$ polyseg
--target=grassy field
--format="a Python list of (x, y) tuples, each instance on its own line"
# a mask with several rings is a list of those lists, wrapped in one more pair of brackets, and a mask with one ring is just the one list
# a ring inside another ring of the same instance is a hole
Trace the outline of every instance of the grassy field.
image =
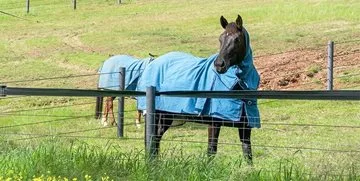
[[(252, 133), (254, 166), (249, 167), (242, 160), (241, 148), (236, 129), (224, 127), (220, 134), (220, 143), (217, 157), (210, 163), (205, 156), (207, 145), (207, 126), (188, 123), (183, 126), (171, 128), (163, 140), (161, 158), (152, 163), (145, 162), (143, 128), (134, 127), (135, 105), (133, 100), (126, 99), (125, 139), (116, 138), (116, 128), (102, 128), (98, 121), (93, 118), (95, 99), (91, 98), (45, 97), (9, 97), (0, 99), (0, 181), (9, 178), (21, 180), (63, 180), (76, 178), (80, 180), (283, 180), (360, 180), (360, 103), (356, 101), (316, 101), (260, 100), (259, 105), (263, 126)], [(239, 13), (243, 18), (245, 26), (250, 33), (254, 55), (259, 56), (306, 48), (322, 48), (330, 40), (337, 42), (350, 42), (343, 47), (359, 46), (360, 32), (360, 2), (355, 0), (339, 1), (312, 0), (296, 1), (266, 0), (247, 1), (230, 0), (226, 1), (206, 0), (189, 1), (169, 0), (129, 0), (120, 5), (114, 0), (90, 0), (78, 2), (77, 10), (73, 11), (71, 1), (58, 1), (32, 0), (30, 13), (26, 14), (25, 3), (14, 0), (0, 0), (0, 10), (15, 15), (20, 18), (0, 14), (0, 83), (8, 86), (72, 88), (95, 88), (97, 80), (96, 72), (101, 63), (111, 54), (128, 54), (144, 58), (150, 53), (159, 55), (174, 50), (188, 52), (198, 56), (209, 56), (218, 50), (218, 37), (222, 30), (218, 20), (221, 15), (233, 21)], [(360, 76), (342, 78), (339, 80), (360, 88)], [(90, 76), (37, 81), (33, 79), (85, 74)], [(337, 70), (340, 75), (359, 73), (358, 67)]]

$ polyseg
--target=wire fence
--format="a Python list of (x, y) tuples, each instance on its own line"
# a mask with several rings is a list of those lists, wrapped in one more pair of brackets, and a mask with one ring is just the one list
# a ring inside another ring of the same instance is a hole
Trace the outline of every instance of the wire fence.
[[(109, 140), (113, 139), (116, 140), (120, 140), (116, 136), (112, 137), (85, 136), (83, 135), (69, 135), (67, 134), (80, 133), (94, 131), (110, 129), (115, 129), (115, 127), (104, 127), (102, 128), (98, 128), (81, 130), (68, 132), (62, 132), (54, 134), (46, 134), (24, 133), (0, 133), (0, 135), (5, 135), (26, 136), (30, 136), (29, 138), (25, 138), (9, 140), (10, 141), (16, 141), (33, 139), (37, 138), (52, 137), (56, 137), (84, 139), (96, 139)], [(320, 148), (312, 147), (291, 146), (269, 145), (262, 145), (252, 144), (252, 147), (265, 148), (277, 149), (296, 150), (300, 150), (319, 151), (323, 152), (344, 153), (360, 153), (360, 150), (333, 149)], [(204, 141), (177, 140), (173, 139), (162, 139), (161, 141), (174, 143), (179, 142), (183, 143), (204, 144), (208, 144), (208, 142)], [(236, 146), (240, 147), (241, 143), (219, 142), (217, 143), (220, 145)], [(143, 141), (143, 138), (139, 138), (125, 137), (127, 138), (122, 138), (121, 141), (127, 140), (142, 141)]]
[[(100, 136), (82, 135), (78, 133), (93, 132), (93, 131), (110, 130), (115, 130), (115, 127), (101, 127), (99, 128), (86, 129), (80, 130), (54, 133), (50, 134), (38, 133), (23, 133), (5, 132), (1, 132), (0, 135), (8, 136), (12, 136), (13, 138), (7, 140), (10, 141), (24, 141), (28, 140), (35, 139), (50, 137), (68, 138), (83, 139), (90, 139), (111, 140), (115, 140), (120, 142), (125, 141), (131, 140), (136, 141), (143, 141), (144, 138), (140, 137), (125, 137), (120, 139), (115, 136)], [(352, 144), (348, 143), (350, 145), (333, 148), (325, 148), (318, 145), (313, 145), (313, 147), (305, 146), (288, 146), (278, 145), (254, 144), (250, 145), (254, 148), (259, 149), (265, 148), (269, 149), (282, 150), (295, 150), (312, 151), (312, 152), (316, 151), (325, 152), (338, 153), (342, 154), (347, 153), (351, 154), (356, 153), (360, 153), (360, 150)], [(191, 140), (187, 139), (190, 137), (186, 137), (185, 139), (173, 139), (165, 138), (161, 140), (161, 142), (195, 144), (203, 145), (207, 145), (208, 143), (207, 141)], [(240, 148), (242, 144), (240, 143), (229, 142), (223, 141), (216, 143), (220, 146), (235, 146)], [(127, 126), (131, 126), (134, 124), (127, 124)], [(19, 137), (26, 137), (24, 138), (17, 138)], [(71, 134), (77, 134), (75, 135), (69, 135)]]
[[(4, 4), (0, 4), (3, 9), (6, 10), (23, 9), (30, 9), (29, 13), (34, 8), (38, 10), (39, 9), (43, 10), (49, 7), (53, 9), (55, 5), (58, 8), (63, 8), (70, 9), (68, 10), (79, 8), (77, 7), (96, 5), (96, 6), (101, 5), (105, 6), (114, 5), (119, 5), (121, 1), (119, 0), (116, 1), (114, 0), (113, 3), (108, 3), (101, 1), (89, 1), (91, 0), (85, 1), (74, 0), (68, 1), (44, 1), (28, 0), (26, 0), (22, 2), (7, 2)], [(123, 0), (122, 4), (123, 3), (127, 3)], [(29, 1), (29, 5), (27, 2)]]
[[(46, 123), (71, 120), (79, 118), (87, 118), (93, 115), (76, 116), (62, 115), (56, 115), (42, 114), (34, 113), (34, 111), (39, 111), (61, 108), (67, 108), (76, 106), (93, 105), (96, 103), (92, 101), (83, 103), (67, 105), (53, 106), (45, 107), (30, 109), (17, 110), (5, 111), (1, 112), (0, 116), (5, 116), (34, 117), (38, 116), (38, 117), (61, 118), (63, 119), (58, 119), (46, 121), (28, 123), (29, 125)], [(286, 126), (297, 126), (297, 127), (301, 126), (306, 127), (312, 126), (313, 127), (321, 127), (344, 128), (349, 128), (358, 129), (360, 126), (346, 125), (341, 125), (319, 124), (315, 124), (297, 123), (289, 124), (291, 123), (269, 122), (264, 122), (263, 125)], [(191, 115), (181, 115), (180, 118), (172, 118), (172, 120), (177, 121), (182, 121), (191, 119), (192, 122), (204, 123), (204, 121), (209, 121), (210, 119), (212, 123), (222, 123), (222, 121), (217, 121), (209, 117), (205, 116), (199, 117)], [(25, 125), (12, 125), (10, 126), (0, 127), (3, 128), (23, 126)], [(124, 113), (129, 112), (135, 112), (137, 109), (132, 109), (124, 111)], [(163, 116), (175, 116), (174, 114), (170, 114), (162, 113)], [(277, 101), (266, 101), (262, 104), (273, 103)], [(33, 112), (33, 114), (25, 114), (22, 112)], [(162, 126), (167, 126), (166, 124)], [(212, 95), (207, 95), (210, 96)], [(119, 112), (114, 112), (117, 113)], [(251, 118), (253, 117), (248, 117)]]
[[(64, 115), (51, 115), (51, 113), (45, 114), (37, 113), (45, 110), (52, 110), (62, 108), (68, 108), (72, 109), (72, 107), (81, 106), (87, 106), (91, 105), (91, 106), (95, 105), (95, 101), (91, 101), (83, 103), (72, 103), (68, 105), (64, 105), (54, 106), (51, 105), (47, 106), (43, 106), (39, 108), (25, 109), (8, 110), (0, 112), (0, 116), (7, 117), (5, 116), (26, 117), (36, 117), (59, 118), (65, 118), (59, 120), (68, 120), (80, 118), (85, 117), (85, 118), (90, 117), (93, 115), (77, 116), (71, 116), (66, 114)], [(323, 127), (344, 128), (353, 128), (357, 129), (360, 128), (359, 126), (349, 125), (338, 125), (320, 124), (292, 123), (270, 122), (265, 122), (261, 124), (267, 125), (286, 126), (302, 126), (306, 127), (310, 126), (317, 127)], [(204, 115), (200, 117), (191, 115), (182, 115), (181, 118), (173, 118), (170, 120), (178, 121), (191, 120), (191, 122), (195, 122), (202, 123), (207, 120), (211, 120), (212, 123), (222, 123), (222, 121), (216, 121), (209, 116)], [(264, 101), (257, 104), (259, 105), (264, 105), (279, 102), (279, 100), (272, 100), (270, 101)], [(130, 109), (125, 111), (122, 113), (127, 113), (136, 112), (138, 109)], [(176, 116), (176, 114), (167, 113), (163, 113), (160, 115), (167, 116)], [(120, 112), (114, 111), (114, 115)], [(257, 117), (248, 117), (251, 118), (259, 118)], [(25, 112), (32, 112), (30, 113), (23, 113)], [(44, 123), (43, 121), (39, 123)], [(163, 119), (166, 120), (166, 118)], [(17, 126), (19, 125), (14, 125)]]
[[(84, 102), (66, 105), (52, 106), (47, 106), (39, 108), (6, 111), (0, 112), (0, 138), (8, 142), (16, 142), (24, 144), (40, 140), (57, 138), (62, 139), (89, 141), (111, 141), (115, 144), (119, 144), (123, 149), (132, 149), (136, 147), (142, 148), (146, 124), (142, 123), (143, 127), (137, 128), (132, 115), (137, 109), (127, 109), (121, 114), (125, 120), (125, 135), (120, 139), (116, 134), (118, 126), (102, 127), (99, 122), (93, 119), (93, 114), (83, 115), (79, 113), (68, 114), (55, 111), (55, 115), (47, 110), (54, 110), (66, 108), (78, 110), (76, 107), (86, 107), (80, 112), (91, 112), (96, 102), (83, 99)], [(259, 157), (259, 153), (266, 153), (268, 157), (275, 156), (281, 158), (289, 157), (295, 153), (300, 152), (304, 158), (309, 159), (317, 155), (334, 159), (348, 160), (359, 155), (360, 151), (359, 145), (360, 141), (356, 135), (360, 128), (360, 126), (356, 120), (360, 119), (360, 115), (354, 114), (347, 114), (347, 121), (337, 122), (329, 121), (323, 121), (327, 119), (314, 118), (314, 120), (308, 121), (301, 118), (287, 120), (271, 115), (266, 114), (261, 117), (269, 117), (262, 122), (262, 129), (252, 131), (251, 142), (252, 149), (255, 153), (255, 158)], [(200, 151), (207, 148), (208, 144), (207, 136), (208, 130), (208, 124), (212, 124), (214, 128), (220, 128), (220, 125), (224, 123), (224, 120), (215, 119), (210, 116), (203, 116), (166, 113), (155, 113), (154, 116), (162, 117), (162, 121), (175, 121), (170, 125), (160, 122), (150, 126), (159, 127), (170, 127), (168, 133), (160, 140), (163, 148), (172, 148), (175, 146), (184, 150)], [(233, 126), (221, 126), (223, 136), (220, 137), (217, 142), (219, 156), (239, 155), (242, 145), (243, 145), (239, 139), (240, 130), (247, 130), (251, 128), (239, 127), (234, 124)], [(273, 103), (281, 104), (278, 99), (269, 101), (264, 101), (262, 105)], [(326, 111), (329, 102), (320, 103), (324, 106), (321, 111)], [(292, 115), (290, 110), (288, 114), (284, 110), (281, 114)], [(11, 124), (1, 122), (11, 119)], [(338, 117), (343, 119), (341, 113), (337, 113)], [(17, 119), (24, 116), (25, 120)], [(266, 108), (276, 110), (276, 108), (268, 107)], [(242, 139), (242, 141), (251, 141), (248, 139)], [(156, 132), (154, 136), (160, 136)], [(277, 111), (273, 114), (280, 114)], [(317, 114), (309, 112), (307, 114)], [(337, 116), (332, 115), (332, 119)]]

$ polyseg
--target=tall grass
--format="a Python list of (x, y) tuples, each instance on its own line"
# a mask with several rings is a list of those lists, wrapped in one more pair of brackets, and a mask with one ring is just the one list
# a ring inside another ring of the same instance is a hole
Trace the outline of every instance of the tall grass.
[[(60, 140), (56, 138), (41, 141), (38, 146), (13, 149), (0, 151), (0, 180), (11, 178), (15, 179), (22, 178), (19, 180), (40, 179), (46, 180), (48, 179), (63, 180), (64, 178), (71, 179), (76, 178), (80, 180), (189, 180), (325, 180), (359, 180), (360, 178), (354, 164), (348, 169), (344, 169), (341, 175), (333, 175), (329, 173), (316, 174), (316, 170), (306, 170), (302, 164), (297, 162), (296, 159), (290, 160), (282, 160), (272, 166), (274, 167), (268, 170), (248, 165), (239, 157), (236, 159), (210, 159), (205, 155), (177, 155), (170, 150), (166, 151), (158, 158), (152, 161), (145, 158), (142, 150), (132, 151), (127, 152), (119, 151), (124, 149), (110, 144), (104, 147), (92, 146), (85, 143), (76, 141), (72, 144), (66, 145)], [(9, 147), (3, 141), (1, 146)]]

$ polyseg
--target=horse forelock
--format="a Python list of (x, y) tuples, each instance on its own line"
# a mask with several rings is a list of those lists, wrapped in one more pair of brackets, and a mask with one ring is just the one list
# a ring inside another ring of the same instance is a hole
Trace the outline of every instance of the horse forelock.
[(233, 34), (240, 32), (240, 31), (237, 26), (234, 22), (230, 23), (226, 26), (226, 30), (225, 28), (226, 33)]

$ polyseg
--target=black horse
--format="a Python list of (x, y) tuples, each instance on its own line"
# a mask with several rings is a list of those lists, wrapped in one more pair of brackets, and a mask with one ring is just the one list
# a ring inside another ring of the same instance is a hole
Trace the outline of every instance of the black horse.
[[(155, 154), (158, 154), (160, 146), (160, 142), (163, 135), (169, 128), (175, 119), (186, 119), (190, 121), (195, 120), (198, 122), (205, 124), (209, 124), (208, 131), (208, 155), (210, 156), (215, 155), (217, 151), (218, 139), (221, 126), (229, 126), (238, 128), (239, 136), (242, 146), (243, 154), (246, 160), (250, 163), (252, 163), (251, 137), (251, 123), (249, 125), (248, 112), (245, 108), (249, 100), (243, 100), (243, 105), (240, 111), (241, 115), (240, 120), (236, 121), (227, 120), (216, 117), (206, 116), (199, 116), (190, 114), (182, 115), (173, 112), (156, 110), (155, 120), (156, 126), (156, 135), (154, 139), (156, 146), (156, 150)], [(242, 19), (239, 14), (235, 22), (228, 23), (226, 19), (221, 15), (220, 22), (225, 31), (219, 36), (220, 46), (220, 51), (213, 64), (214, 68), (219, 75), (224, 74), (233, 66), (237, 66), (241, 67), (241, 65), (246, 56), (251, 56), (251, 63), (245, 66), (251, 67), (255, 73), (252, 74), (244, 73), (243, 76), (259, 76), (252, 62), (252, 55), (246, 55), (250, 53), (247, 49), (249, 45), (247, 35), (248, 35), (243, 25)], [(239, 83), (230, 90), (245, 90), (248, 88), (240, 83)], [(258, 84), (257, 80), (254, 84), (257, 90)], [(176, 82), (172, 83), (176, 85)], [(250, 100), (249, 104), (252, 103)]]

